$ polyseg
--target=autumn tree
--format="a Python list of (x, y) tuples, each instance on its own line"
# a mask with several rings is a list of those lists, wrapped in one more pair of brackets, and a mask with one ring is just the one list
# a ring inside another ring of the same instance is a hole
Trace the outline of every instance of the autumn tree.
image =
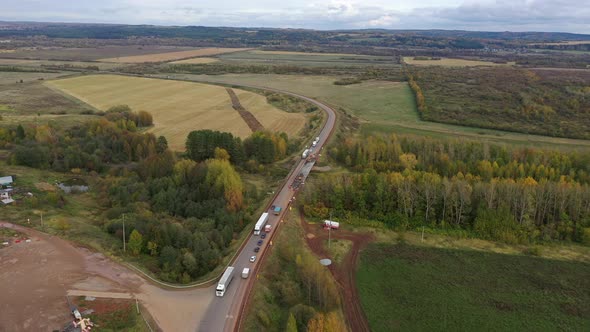
[(138, 256), (141, 251), (143, 247), (143, 237), (135, 228), (131, 233), (129, 238), (128, 245), (129, 248), (133, 255)]
[(217, 193), (221, 193), (225, 199), (227, 209), (230, 211), (237, 211), (242, 207), (243, 201), (243, 185), (239, 175), (227, 160), (215, 159), (211, 159), (207, 161), (207, 174), (204, 182), (213, 190)]
[(287, 321), (286, 332), (296, 332), (298, 331), (297, 326), (297, 324), (294, 316), (293, 313), (290, 313)]

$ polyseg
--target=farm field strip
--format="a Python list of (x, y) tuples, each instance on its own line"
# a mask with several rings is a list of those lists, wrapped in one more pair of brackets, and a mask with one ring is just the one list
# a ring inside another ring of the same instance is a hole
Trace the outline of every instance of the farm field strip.
[(219, 62), (219, 59), (215, 58), (201, 57), (197, 57), (199, 58), (193, 58), (175, 61), (171, 62), (171, 64), (205, 64), (210, 63)]
[[(105, 110), (115, 105), (126, 104), (136, 111), (144, 110), (150, 112), (154, 119), (154, 127), (148, 130), (157, 136), (162, 135), (166, 137), (171, 148), (175, 150), (183, 150), (186, 138), (190, 131), (201, 129), (209, 129), (229, 132), (242, 138), (249, 136), (251, 131), (238, 113), (232, 107), (231, 100), (225, 89), (219, 86), (189, 82), (110, 75), (94, 75), (51, 81), (46, 84), (71, 95), (98, 109)], [(251, 92), (235, 89), (236, 94), (242, 103), (263, 125), (267, 129), (273, 131), (284, 131), (291, 137), (296, 136), (303, 127), (306, 121), (304, 114), (284, 112), (267, 103), (265, 97)]]
[(249, 50), (249, 48), (203, 48), (199, 49), (189, 50), (184, 51), (160, 53), (147, 55), (128, 56), (120, 57), (99, 59), (98, 61), (104, 62), (127, 63), (163, 62), (203, 56), (208, 56), (226, 53), (229, 53)]
[(286, 52), (268, 52), (253, 50), (255, 51), (240, 52), (225, 54), (219, 56), (223, 61), (270, 64), (300, 65), (309, 66), (364, 66), (368, 65), (389, 66), (399, 66), (393, 57), (381, 56), (375, 56), (348, 54), (318, 53)]
[[(1, 72), (0, 77), (0, 84), (6, 87), (11, 85), (14, 86), (21, 80), (25, 83), (37, 81), (54, 78), (71, 74), (71, 72), (59, 72), (55, 73), (41, 72)], [(1, 96), (5, 90), (3, 87), (0, 91)], [(0, 104), (2, 104), (1, 100)]]
[(4, 58), (0, 58), (0, 65), (7, 66), (21, 66), (32, 67), (55, 66), (74, 66), (78, 67), (95, 66), (102, 70), (106, 70), (116, 68), (121, 66), (121, 64), (113, 63), (107, 63), (76, 61), (64, 61), (42, 60), (18, 59), (19, 58), (12, 59)]
[(7, 53), (0, 53), (0, 57), (5, 58), (39, 59), (46, 60), (83, 61), (93, 61), (104, 58), (120, 57), (146, 55), (160, 53), (191, 50), (195, 47), (181, 47), (153, 45), (127, 45), (125, 46), (103, 46), (83, 48), (46, 48), (24, 49), (18, 49), (13, 52)]
[(459, 67), (482, 66), (511, 66), (515, 64), (514, 62), (509, 62), (504, 64), (500, 63), (496, 63), (488, 61), (468, 60), (464, 59), (442, 58), (439, 60), (417, 60), (412, 57), (403, 57), (403, 61), (407, 64), (411, 65), (424, 66), (436, 66)]
[(254, 50), (250, 52), (253, 53), (257, 54), (274, 55), (297, 55), (318, 56), (359, 56), (355, 54), (335, 53), (319, 53), (307, 52), (285, 51), (274, 51), (258, 50)]

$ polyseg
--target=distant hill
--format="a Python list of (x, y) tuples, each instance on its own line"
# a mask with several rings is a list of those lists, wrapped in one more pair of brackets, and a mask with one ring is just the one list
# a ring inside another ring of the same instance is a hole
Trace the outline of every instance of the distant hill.
[[(159, 43), (155, 39), (165, 40), (174, 39), (186, 46), (195, 46), (212, 45), (242, 47), (259, 47), (263, 46), (295, 48), (324, 47), (339, 48), (388, 47), (404, 49), (463, 50), (494, 49), (501, 48), (512, 49), (530, 46), (534, 43), (549, 43), (575, 41), (590, 41), (590, 35), (555, 32), (493, 32), (450, 30), (394, 30), (376, 29), (354, 30), (334, 30), (328, 31), (301, 29), (255, 28), (210, 27), (196, 26), (169, 26), (71, 23), (12, 22), (0, 22), (0, 38), (26, 39), (32, 37), (71, 39), (115, 40), (130, 40), (137, 39), (137, 43)], [(587, 50), (588, 46), (566, 46), (575, 49)]]

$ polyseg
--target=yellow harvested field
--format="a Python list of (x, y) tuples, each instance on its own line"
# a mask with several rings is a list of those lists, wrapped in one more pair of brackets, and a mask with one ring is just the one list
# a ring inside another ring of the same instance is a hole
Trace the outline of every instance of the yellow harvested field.
[(171, 64), (205, 64), (210, 63), (217, 62), (220, 60), (216, 58), (203, 57), (199, 57), (197, 58), (193, 58), (182, 60), (171, 62)]
[(283, 51), (271, 51), (255, 50), (250, 52), (257, 54), (264, 54), (273, 55), (271, 54), (280, 55), (312, 55), (323, 56), (321, 55), (328, 56), (357, 56), (356, 54), (352, 54), (330, 53), (317, 53), (305, 52)]
[(3, 50), (5, 49), (1, 50), (0, 49), (0, 53), (14, 53), (15, 51), (16, 50), (8, 49)]
[(458, 67), (481, 66), (511, 66), (515, 64), (514, 62), (510, 62), (503, 64), (486, 61), (481, 61), (460, 59), (442, 58), (439, 60), (415, 60), (414, 57), (404, 57), (403, 60), (406, 64), (412, 65), (425, 66), (439, 66)]
[(202, 48), (192, 50), (172, 52), (154, 54), (144, 55), (130, 56), (111, 58), (100, 59), (97, 61), (106, 62), (129, 63), (163, 62), (171, 61), (196, 57), (207, 56), (249, 50), (252, 48)]
[[(177, 151), (182, 151), (189, 131), (207, 129), (230, 132), (234, 135), (244, 138), (250, 135), (251, 131), (238, 112), (233, 109), (229, 95), (224, 87), (190, 82), (110, 75), (89, 75), (45, 82), (45, 84), (75, 97), (98, 109), (105, 110), (112, 106), (126, 104), (136, 111), (145, 110), (153, 115), (154, 127), (149, 130), (157, 136), (162, 135), (166, 137), (171, 148)], [(234, 89), (244, 107), (254, 115), (266, 129), (273, 131), (284, 131), (291, 137), (298, 135), (306, 121), (305, 115), (298, 113), (287, 113), (268, 104), (265, 97), (248, 91)]]
[(263, 126), (265, 129), (269, 129), (272, 131), (287, 133), (289, 137), (297, 136), (300, 130), (304, 127), (306, 120), (305, 115), (298, 113), (289, 113), (282, 111), (277, 112), (277, 108), (272, 105), (267, 103), (266, 97), (246, 91), (237, 89), (233, 89), (239, 99), (242, 106), (253, 114)]

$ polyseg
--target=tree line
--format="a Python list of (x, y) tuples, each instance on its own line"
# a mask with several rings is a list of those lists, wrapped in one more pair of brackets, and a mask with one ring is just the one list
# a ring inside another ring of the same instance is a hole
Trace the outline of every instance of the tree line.
[(585, 184), (590, 183), (590, 153), (583, 151), (562, 152), (555, 150), (524, 147), (515, 147), (478, 141), (447, 139), (437, 139), (407, 135), (368, 136), (361, 141), (348, 138), (343, 139), (329, 150), (330, 155), (339, 162), (356, 171), (361, 171), (367, 168), (374, 169), (379, 172), (386, 171), (402, 171), (407, 169), (432, 172), (447, 177), (453, 177), (459, 173), (475, 175), (487, 181), (493, 178), (518, 179), (530, 177), (538, 181), (546, 180), (555, 181), (563, 180), (568, 182), (575, 181)]
[(330, 154), (357, 172), (349, 174), (328, 174), (308, 182), (302, 202), (306, 215), (327, 219), (331, 212), (336, 217), (378, 220), (393, 227), (414, 228), (425, 225), (435, 228), (462, 229), (481, 237), (514, 243), (553, 240), (590, 241), (590, 203), (589, 154), (580, 152), (567, 153), (556, 151), (525, 148), (511, 148), (479, 142), (440, 140), (393, 135), (388, 137), (369, 137), (361, 141), (345, 140), (330, 150)]
[(199, 130), (190, 132), (186, 141), (186, 147), (187, 155), (192, 159), (196, 161), (201, 161), (213, 157), (217, 148), (223, 148), (228, 154), (229, 160), (232, 164), (245, 167), (249, 170), (256, 170), (259, 164), (268, 164), (284, 158), (290, 153), (298, 148), (298, 142), (290, 142), (286, 132), (276, 133), (268, 131), (257, 131), (243, 141), (238, 137), (235, 137), (230, 133), (208, 130)]
[(69, 171), (73, 169), (101, 172), (106, 170), (109, 164), (136, 162), (156, 154), (163, 149), (161, 145), (164, 138), (157, 139), (153, 134), (146, 134), (138, 132), (140, 128), (150, 126), (153, 122), (150, 114), (146, 112), (133, 113), (126, 107), (109, 110), (104, 117), (65, 129), (54, 124), (18, 126), (10, 128), (0, 128), (0, 147), (12, 147), (10, 162), (16, 164), (37, 168), (46, 168), (61, 172)]

